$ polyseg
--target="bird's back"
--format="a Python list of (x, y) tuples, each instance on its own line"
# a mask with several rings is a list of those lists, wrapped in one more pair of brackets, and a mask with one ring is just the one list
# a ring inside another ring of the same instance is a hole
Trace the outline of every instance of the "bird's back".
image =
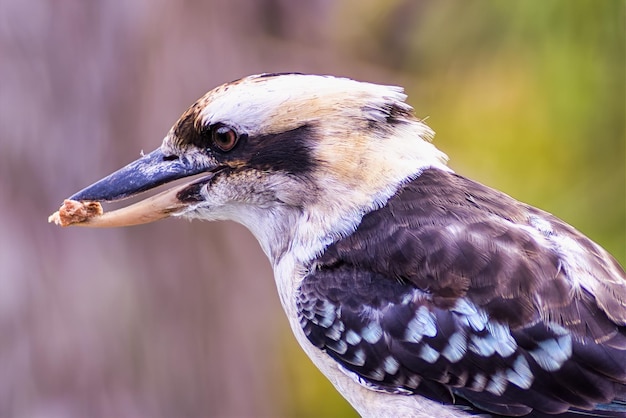
[(607, 416), (626, 416), (626, 334), (625, 319), (626, 274), (611, 256), (571, 227), (551, 215), (521, 203), (504, 194), (446, 171), (431, 169), (406, 184), (381, 208), (366, 215), (354, 233), (329, 246), (300, 285), (298, 304), (301, 323), (310, 342), (325, 351), (364, 384), (378, 390), (419, 395), (468, 410), (507, 416), (548, 416), (552, 414)]

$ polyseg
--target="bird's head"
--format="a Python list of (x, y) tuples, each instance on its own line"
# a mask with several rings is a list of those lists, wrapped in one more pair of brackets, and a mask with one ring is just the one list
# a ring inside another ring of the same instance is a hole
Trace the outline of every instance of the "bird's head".
[(148, 222), (170, 216), (179, 216), (211, 220), (228, 219), (242, 223), (254, 233), (270, 258), (275, 260), (288, 249), (301, 248), (303, 258), (309, 257), (330, 241), (352, 230), (365, 212), (384, 203), (402, 183), (428, 167), (445, 168), (446, 157), (431, 144), (432, 131), (413, 114), (401, 89), (327, 76), (292, 74), (265, 74), (249, 77), (223, 85), (207, 93), (189, 108), (167, 134), (159, 148), (72, 196), (73, 201), (114, 201), (129, 197), (175, 180), (190, 177), (189, 181), (103, 217), (101, 226), (122, 226)]

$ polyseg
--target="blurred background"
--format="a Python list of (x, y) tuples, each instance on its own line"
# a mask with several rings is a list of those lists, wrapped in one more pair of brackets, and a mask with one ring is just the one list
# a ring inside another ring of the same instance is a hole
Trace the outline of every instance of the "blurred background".
[(430, 1), (384, 0), (215, 0), (211, 1), (117, 0), (0, 0), (0, 417), (349, 417), (355, 414), (305, 358), (292, 337), (280, 307), (269, 266), (253, 237), (237, 224), (170, 221), (118, 230), (60, 229), (45, 222), (67, 196), (156, 147), (177, 118), (195, 99), (219, 84), (253, 73), (285, 71), (332, 74), (406, 87), (411, 105), (438, 132), (434, 143), (451, 157), (450, 165), (458, 172), (560, 216), (606, 248), (624, 265), (626, 261), (626, 51), (625, 4), (623, 0)]

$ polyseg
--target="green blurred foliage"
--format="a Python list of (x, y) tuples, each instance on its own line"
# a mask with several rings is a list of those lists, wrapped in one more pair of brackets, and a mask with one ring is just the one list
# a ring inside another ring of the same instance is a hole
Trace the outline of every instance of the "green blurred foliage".
[(625, 85), (626, 55), (625, 2), (617, 0), (530, 0), (522, 1), (478, 0), (462, 1), (437, 1), (351, 2), (345, 13), (356, 14), (356, 18), (341, 20), (346, 28), (345, 43), (364, 59), (385, 63), (408, 79), (409, 101), (437, 132), (436, 144), (451, 157), (450, 165), (461, 173), (509, 193), (514, 197), (554, 213), (603, 244), (623, 265), (626, 261), (626, 154), (625, 143), (626, 89)]
[[(555, 214), (600, 243), (624, 265), (626, 261), (626, 180), (625, 85), (626, 55), (625, 2), (617, 0), (536, 0), (514, 1), (492, 0), (383, 1), (377, 0), (352, 0), (343, 3), (335, 24), (337, 40), (345, 52), (365, 61), (388, 67), (402, 82), (419, 117), (429, 117), (427, 122), (437, 133), (435, 144), (449, 155), (451, 166), (459, 173), (506, 192), (516, 198)], [(290, 416), (350, 416), (354, 414), (299, 355), (290, 354), (293, 379), (292, 389), (297, 395)], [(296, 405), (326, 405), (315, 413), (299, 410)], [(306, 398), (319, 396), (318, 401)]]

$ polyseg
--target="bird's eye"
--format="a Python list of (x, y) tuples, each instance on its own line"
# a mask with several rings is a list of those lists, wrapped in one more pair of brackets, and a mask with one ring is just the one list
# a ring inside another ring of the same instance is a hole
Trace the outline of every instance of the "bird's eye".
[(229, 151), (233, 149), (237, 143), (239, 138), (238, 134), (231, 128), (227, 126), (222, 125), (220, 126), (216, 126), (212, 131), (212, 140), (215, 146), (221, 150), (225, 152)]

